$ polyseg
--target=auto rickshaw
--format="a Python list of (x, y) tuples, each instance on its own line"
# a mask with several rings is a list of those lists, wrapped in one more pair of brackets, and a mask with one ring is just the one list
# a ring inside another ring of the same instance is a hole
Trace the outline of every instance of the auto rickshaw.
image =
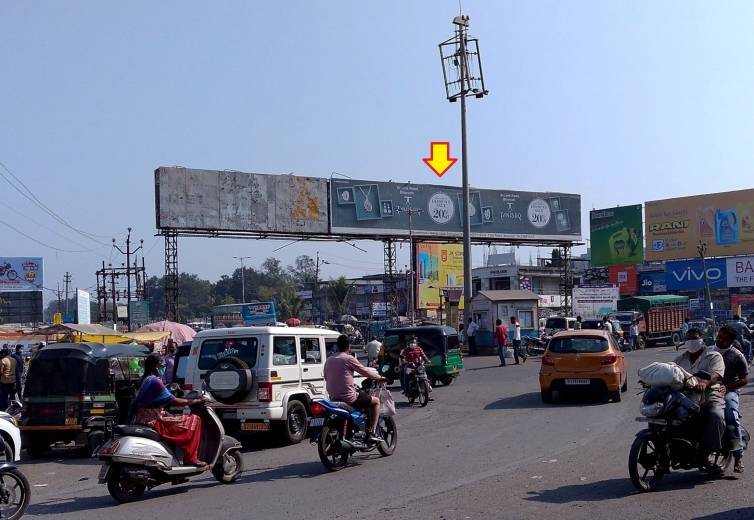
[[(384, 375), (383, 368), (386, 364), (393, 368), (398, 367), (398, 361), (401, 350), (406, 346), (406, 342), (411, 336), (416, 336), (418, 343), (430, 359), (431, 365), (427, 367), (427, 373), (432, 385), (435, 386), (438, 381), (445, 385), (451, 384), (454, 378), (458, 376), (463, 368), (463, 364), (458, 335), (457, 331), (451, 327), (445, 326), (428, 325), (404, 328), (395, 328), (386, 330), (383, 344), (384, 350), (380, 360), (380, 370)], [(397, 379), (397, 376), (387, 379)]]
[(149, 353), (149, 348), (139, 345), (89, 343), (60, 343), (49, 345), (38, 351), (30, 361), (23, 392), (23, 405), (19, 427), (22, 433), (22, 442), (31, 457), (41, 457), (54, 445), (86, 451), (89, 456), (109, 437), (115, 424), (122, 424), (126, 419), (129, 407), (141, 374), (142, 361)]

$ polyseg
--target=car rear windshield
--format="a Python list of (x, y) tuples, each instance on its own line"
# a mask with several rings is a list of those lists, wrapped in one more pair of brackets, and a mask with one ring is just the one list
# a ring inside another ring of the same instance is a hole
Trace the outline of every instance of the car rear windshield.
[(53, 359), (36, 359), (31, 362), (24, 387), (24, 396), (29, 397), (58, 396), (71, 396), (83, 394), (92, 394), (109, 392), (109, 360), (101, 359), (93, 363), (78, 359), (55, 358)]
[(548, 318), (545, 325), (545, 328), (550, 329), (567, 329), (567, 320), (564, 318)]
[(241, 359), (250, 367), (254, 367), (256, 362), (258, 346), (258, 340), (255, 336), (245, 338), (222, 338), (205, 340), (202, 344), (197, 367), (201, 370), (210, 370), (220, 361), (229, 357), (235, 357)]
[(556, 338), (551, 341), (548, 348), (552, 353), (590, 353), (603, 352), (608, 350), (608, 343), (607, 339), (587, 337), (571, 337), (569, 338)]

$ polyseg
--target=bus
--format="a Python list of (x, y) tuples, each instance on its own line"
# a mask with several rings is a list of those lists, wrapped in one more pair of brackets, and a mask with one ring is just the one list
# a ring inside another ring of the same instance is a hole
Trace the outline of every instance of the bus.
[(274, 326), (277, 322), (276, 309), (273, 302), (255, 302), (251, 303), (219, 305), (212, 308), (211, 323), (213, 329), (220, 328), (228, 328), (246, 326)]

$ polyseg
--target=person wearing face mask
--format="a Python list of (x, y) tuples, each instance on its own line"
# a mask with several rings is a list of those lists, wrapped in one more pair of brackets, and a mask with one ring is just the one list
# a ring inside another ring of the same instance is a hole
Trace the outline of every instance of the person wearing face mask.
[(710, 374), (710, 380), (699, 378), (694, 390), (702, 394), (701, 410), (704, 420), (704, 428), (702, 440), (708, 456), (722, 449), (722, 440), (725, 432), (724, 399), (721, 384), (725, 371), (725, 366), (723, 358), (720, 353), (706, 346), (703, 340), (701, 331), (697, 328), (690, 328), (686, 336), (686, 351), (675, 359), (675, 363), (691, 374), (696, 374), (703, 371)]
[(735, 462), (734, 469), (735, 473), (743, 473), (742, 453), (744, 448), (741, 430), (738, 389), (748, 384), (748, 363), (743, 353), (733, 346), (736, 336), (736, 330), (725, 324), (718, 332), (716, 340), (716, 351), (720, 353), (725, 363), (725, 371), (722, 382), (725, 394), (725, 417), (728, 434), (733, 447), (731, 451)]

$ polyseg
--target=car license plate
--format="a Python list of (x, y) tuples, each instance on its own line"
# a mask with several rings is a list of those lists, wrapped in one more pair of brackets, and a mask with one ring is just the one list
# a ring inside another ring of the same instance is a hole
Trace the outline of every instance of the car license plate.
[(309, 426), (312, 427), (320, 427), (324, 426), (324, 417), (319, 417), (321, 418), (310, 418), (309, 421)]
[(565, 382), (566, 385), (589, 385), (590, 383), (590, 379), (566, 379)]
[(246, 422), (241, 424), (241, 431), (270, 431), (270, 424), (262, 422)]

